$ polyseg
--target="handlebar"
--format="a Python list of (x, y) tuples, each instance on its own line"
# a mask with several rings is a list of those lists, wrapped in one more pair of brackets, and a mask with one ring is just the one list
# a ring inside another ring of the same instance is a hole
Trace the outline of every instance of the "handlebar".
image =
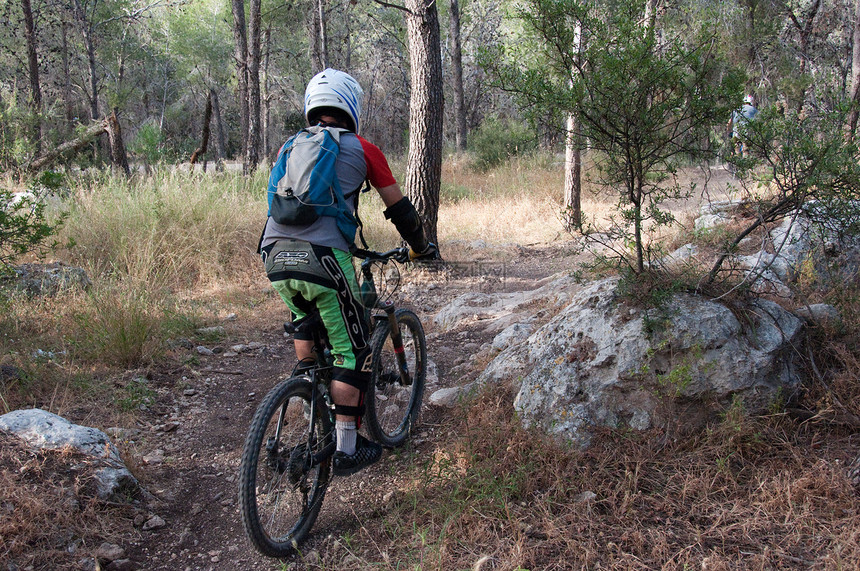
[(390, 250), (386, 252), (380, 252), (362, 249), (358, 249), (353, 252), (354, 256), (361, 259), (371, 261), (380, 261), (385, 262), (392, 260), (402, 263), (409, 261), (409, 248), (402, 247)]
[(434, 244), (430, 243), (423, 254), (418, 254), (407, 247), (396, 248), (383, 253), (370, 250), (360, 249), (356, 249), (351, 253), (358, 258), (363, 259), (362, 265), (368, 265), (373, 262), (378, 261), (386, 264), (390, 259), (400, 263), (413, 262), (422, 262), (441, 259), (439, 253), (438, 247)]

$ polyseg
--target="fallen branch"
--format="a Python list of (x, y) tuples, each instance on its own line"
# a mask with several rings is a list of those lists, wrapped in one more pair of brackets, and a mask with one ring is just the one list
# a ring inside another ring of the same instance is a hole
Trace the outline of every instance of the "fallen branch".
[(28, 167), (29, 171), (35, 173), (51, 164), (64, 154), (77, 151), (91, 143), (98, 137), (106, 133), (109, 137), (112, 163), (123, 170), (126, 176), (130, 176), (130, 170), (124, 145), (122, 139), (120, 126), (115, 109), (110, 115), (103, 119), (95, 121), (76, 139), (64, 143), (32, 161)]
[(842, 413), (831, 411), (819, 411), (817, 412), (794, 408), (789, 408), (786, 411), (789, 416), (804, 422), (819, 423), (836, 426), (845, 426), (860, 430), (860, 417), (849, 413)]
[(33, 160), (27, 169), (31, 172), (37, 172), (52, 163), (65, 153), (77, 151), (91, 143), (99, 136), (107, 132), (107, 129), (105, 120), (98, 120), (92, 124), (76, 139), (63, 143), (40, 157)]

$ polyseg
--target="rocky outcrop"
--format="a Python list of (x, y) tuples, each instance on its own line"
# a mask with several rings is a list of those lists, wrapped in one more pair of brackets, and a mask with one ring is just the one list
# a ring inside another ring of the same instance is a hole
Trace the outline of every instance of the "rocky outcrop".
[(124, 464), (116, 447), (105, 433), (97, 429), (74, 424), (55, 414), (39, 409), (21, 409), (0, 416), (0, 429), (16, 435), (34, 447), (46, 449), (63, 449), (69, 447), (81, 452), (90, 457), (97, 467), (93, 475), (96, 482), (98, 494), (103, 500), (136, 495), (140, 489), (137, 481)]
[(475, 382), (484, 383), (510, 378), (519, 389), (514, 405), (522, 420), (587, 447), (597, 427), (628, 427), (635, 430), (698, 423), (734, 403), (741, 403), (748, 412), (760, 412), (781, 399), (789, 397), (802, 382), (801, 370), (796, 362), (797, 348), (803, 337), (803, 321), (772, 302), (760, 301), (745, 311), (743, 324), (727, 306), (692, 295), (676, 295), (665, 310), (643, 310), (620, 303), (616, 295), (617, 279), (598, 281), (579, 291), (562, 311), (524, 340), (505, 349), (488, 366)]
[[(741, 245), (746, 253), (737, 257), (735, 262), (752, 279), (751, 288), (753, 292), (789, 299), (793, 298), (792, 287), (803, 274), (808, 282), (841, 283), (855, 279), (860, 272), (860, 239), (839, 229), (837, 224), (828, 224), (826, 214), (817, 211), (818, 207), (815, 203), (808, 203), (804, 208), (771, 227), (763, 239), (748, 237)], [(734, 216), (742, 215), (746, 207), (745, 203), (722, 202), (704, 205), (694, 224), (696, 231), (707, 231), (731, 222)], [(708, 259), (696, 260), (699, 256), (698, 248), (692, 244), (686, 244), (662, 259), (660, 265), (670, 267), (693, 261), (707, 265), (712, 262)]]

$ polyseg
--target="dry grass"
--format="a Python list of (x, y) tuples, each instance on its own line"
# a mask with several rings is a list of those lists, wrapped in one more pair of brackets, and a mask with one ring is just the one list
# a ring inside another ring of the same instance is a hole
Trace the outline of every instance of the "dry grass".
[(258, 270), (255, 251), (263, 221), (261, 214), (265, 209), (265, 172), (246, 179), (236, 174), (191, 174), (176, 170), (165, 170), (131, 182), (113, 176), (83, 184), (76, 189), (69, 204), (69, 217), (59, 238), (68, 247), (55, 253), (67, 261), (83, 267), (92, 276), (145, 284), (148, 290), (166, 288), (174, 291), (184, 288), (203, 287), (213, 282), (226, 281), (233, 283), (247, 282)]
[(0, 561), (4, 569), (91, 569), (96, 550), (105, 541), (121, 541), (129, 538), (134, 531), (131, 520), (134, 514), (128, 505), (106, 503), (97, 498), (92, 473), (97, 468), (90, 465), (83, 454), (71, 451), (35, 451), (16, 437), (0, 432), (0, 522)]
[[(588, 452), (580, 453), (537, 433), (522, 429), (509, 413), (513, 395), (497, 388), (484, 393), (464, 412), (465, 422), (454, 431), (461, 435), (412, 474), (420, 486), (405, 486), (385, 508), (383, 516), (362, 520), (360, 560), (344, 559), (336, 548), (328, 552), (326, 568), (357, 569), (361, 568), (442, 570), (471, 568), (484, 557), (483, 569), (508, 570), (539, 569), (852, 569), (860, 567), (860, 499), (849, 484), (839, 448), (828, 451), (818, 435), (781, 418), (746, 420), (736, 414), (703, 433), (680, 440), (670, 440), (659, 432), (644, 435), (604, 434)], [(827, 441), (837, 444), (845, 435), (832, 433)]]

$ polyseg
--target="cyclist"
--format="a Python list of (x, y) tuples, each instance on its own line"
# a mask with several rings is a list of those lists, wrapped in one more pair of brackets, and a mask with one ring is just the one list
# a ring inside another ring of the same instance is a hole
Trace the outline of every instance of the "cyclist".
[[(369, 347), (370, 327), (365, 310), (360, 301), (351, 251), (354, 246), (342, 235), (333, 216), (322, 216), (308, 226), (282, 225), (268, 218), (261, 241), (262, 257), (269, 280), (291, 311), (294, 322), (317, 310), (326, 330), (334, 359), (331, 394), (335, 406), (337, 446), (333, 461), (333, 474), (343, 476), (352, 474), (378, 461), (382, 453), (382, 446), (357, 434), (364, 408), (364, 395), (370, 378), (371, 354)], [(304, 112), (308, 124), (349, 129), (340, 135), (340, 149), (335, 167), (340, 187), (347, 196), (367, 179), (379, 194), (385, 206), (384, 217), (391, 220), (401, 236), (409, 245), (411, 259), (437, 257), (437, 247), (427, 241), (418, 213), (408, 198), (403, 195), (381, 150), (358, 135), (363, 91), (355, 79), (343, 71), (327, 69), (312, 78), (305, 89)], [(295, 336), (295, 348), (298, 361), (297, 370), (314, 361), (311, 336), (300, 333)], [(350, 199), (353, 213), (356, 209), (358, 192), (353, 192)]]

